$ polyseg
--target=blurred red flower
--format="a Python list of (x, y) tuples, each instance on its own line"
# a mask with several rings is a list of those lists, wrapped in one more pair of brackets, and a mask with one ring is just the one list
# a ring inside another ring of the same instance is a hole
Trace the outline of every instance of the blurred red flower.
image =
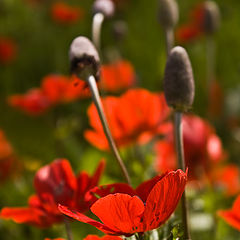
[(49, 108), (51, 104), (49, 100), (41, 89), (36, 89), (38, 88), (34, 89), (31, 89), (24, 94), (18, 94), (8, 97), (8, 102), (10, 106), (17, 108), (26, 113), (32, 115), (39, 115), (47, 111)]
[(136, 81), (136, 78), (135, 73), (133, 67), (130, 62), (121, 60), (114, 63), (106, 65), (101, 66), (101, 77), (100, 86), (103, 90), (111, 92), (114, 92), (129, 88), (130, 87), (134, 85)]
[[(189, 180), (195, 180), (200, 179), (204, 176), (208, 175), (215, 166), (225, 158), (226, 154), (222, 148), (222, 144), (220, 138), (216, 134), (212, 126), (208, 122), (204, 120), (199, 117), (192, 115), (188, 115), (183, 117), (183, 132), (184, 152), (185, 156), (186, 166), (189, 170)], [(163, 172), (168, 170), (172, 170), (177, 168), (176, 154), (175, 155), (173, 133), (170, 133), (165, 140), (159, 141), (156, 145), (157, 158), (156, 161), (156, 170), (159, 172)]]
[[(147, 182), (141, 186), (142, 192), (138, 189), (135, 190), (141, 193), (141, 196), (121, 193), (110, 194), (97, 200), (91, 207), (91, 211), (102, 221), (100, 222), (96, 221), (87, 217), (79, 212), (71, 210), (67, 207), (59, 205), (59, 210), (63, 213), (77, 220), (94, 226), (105, 233), (111, 235), (121, 235), (130, 236), (135, 233), (142, 233), (157, 228), (165, 222), (175, 210), (184, 190), (187, 179), (187, 174), (179, 170), (167, 173), (159, 178), (157, 182), (156, 179)], [(118, 212), (120, 208), (122, 212)]]
[(17, 50), (17, 46), (13, 39), (1, 36), (0, 37), (0, 63), (2, 64), (6, 64), (10, 63), (16, 58)]
[(31, 89), (24, 94), (20, 94), (14, 95), (8, 97), (8, 102), (11, 106), (19, 109), (28, 114), (33, 115), (40, 115), (46, 112), (50, 108), (55, 105), (60, 103), (64, 103), (73, 101), (77, 99), (90, 97), (91, 95), (90, 91), (85, 82), (73, 76), (69, 77), (62, 75), (58, 75), (50, 74), (43, 78), (40, 88)]
[(189, 22), (179, 27), (176, 32), (176, 40), (180, 43), (185, 43), (196, 39), (202, 35), (204, 34), (203, 23), (204, 25), (204, 5), (203, 3), (199, 3), (190, 13)]
[(0, 182), (4, 182), (4, 181), (15, 173), (19, 165), (12, 147), (8, 140), (6, 138), (4, 133), (0, 128)]
[(222, 166), (221, 166), (212, 170), (210, 174), (210, 177), (211, 181), (214, 185), (215, 186), (222, 189), (222, 190), (227, 196), (231, 196), (239, 193), (240, 191), (240, 173), (239, 169), (236, 165), (232, 164), (228, 164), (230, 165)]
[(60, 203), (81, 211), (87, 211), (92, 202), (84, 202), (84, 196), (86, 192), (97, 184), (104, 168), (106, 162), (101, 161), (95, 173), (90, 177), (87, 173), (81, 172), (76, 178), (68, 161), (64, 159), (59, 159), (50, 164), (43, 167), (36, 173), (34, 180), (34, 186), (36, 190), (36, 195), (31, 196), (29, 199), (28, 207), (20, 207), (12, 208), (6, 207), (1, 210), (1, 217), (5, 219), (11, 219), (18, 223), (25, 223), (34, 225), (40, 227), (48, 227), (55, 223), (61, 222), (64, 218), (56, 206)]
[(231, 209), (227, 210), (220, 210), (217, 212), (220, 217), (224, 219), (227, 223), (236, 229), (240, 231), (240, 195), (239, 195), (233, 204), (233, 207)]
[(51, 14), (54, 21), (58, 23), (65, 24), (70, 24), (75, 23), (83, 17), (84, 11), (79, 7), (74, 6), (74, 7), (67, 4), (63, 2), (57, 2), (52, 5)]
[(106, 235), (102, 237), (100, 237), (96, 235), (88, 235), (87, 237), (82, 240), (122, 240), (122, 238), (117, 236), (112, 236)]
[[(107, 97), (102, 100), (105, 111), (113, 137), (119, 147), (123, 147), (135, 142), (143, 144), (150, 140), (153, 136), (169, 131), (171, 124), (166, 121), (170, 113), (170, 109), (168, 107), (164, 98), (163, 94), (155, 94), (143, 89), (134, 89), (128, 91), (119, 97)], [(94, 130), (89, 130), (85, 131), (85, 138), (93, 145), (103, 150), (107, 150), (109, 147), (95, 107), (92, 103), (88, 110), (88, 115), (90, 120), (90, 124)]]

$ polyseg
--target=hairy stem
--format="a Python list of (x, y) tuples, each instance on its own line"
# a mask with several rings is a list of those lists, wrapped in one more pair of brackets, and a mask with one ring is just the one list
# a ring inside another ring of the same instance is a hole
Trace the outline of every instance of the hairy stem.
[(70, 223), (67, 217), (64, 217), (64, 222), (67, 235), (67, 239), (69, 240), (73, 240), (73, 237), (70, 225)]
[[(174, 121), (175, 139), (176, 149), (179, 166), (183, 171), (186, 171), (185, 164), (183, 147), (183, 143), (182, 126), (182, 114), (183, 113), (175, 111), (177, 112), (174, 112)], [(191, 239), (190, 234), (188, 222), (188, 215), (187, 210), (188, 212), (187, 203), (186, 197), (185, 190), (182, 195), (181, 201), (182, 213), (182, 221), (184, 229), (184, 238), (185, 240), (189, 240)]]
[(107, 120), (104, 113), (103, 107), (101, 101), (96, 83), (94, 76), (90, 75), (87, 80), (91, 91), (93, 100), (98, 112), (103, 128), (104, 132), (106, 136), (110, 147), (117, 161), (126, 180), (129, 185), (131, 185), (131, 183), (129, 175), (125, 166), (121, 158), (113, 138), (108, 125)]

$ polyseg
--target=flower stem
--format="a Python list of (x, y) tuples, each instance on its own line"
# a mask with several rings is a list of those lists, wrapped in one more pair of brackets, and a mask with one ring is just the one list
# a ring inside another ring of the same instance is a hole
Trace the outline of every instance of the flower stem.
[(93, 18), (92, 29), (92, 39), (95, 46), (98, 50), (100, 50), (101, 40), (101, 30), (102, 24), (104, 20), (104, 15), (101, 13), (96, 13)]
[(165, 36), (166, 46), (167, 56), (168, 56), (170, 52), (173, 47), (174, 43), (174, 33), (172, 28), (168, 28), (166, 29), (165, 30)]
[(71, 229), (69, 220), (66, 218), (68, 217), (64, 217), (64, 222), (67, 235), (67, 239), (69, 240), (73, 240), (73, 237)]
[(122, 160), (115, 143), (109, 128), (106, 117), (105, 116), (102, 104), (100, 98), (96, 82), (94, 76), (90, 75), (87, 80), (89, 86), (91, 91), (93, 100), (98, 112), (103, 128), (104, 132), (106, 136), (110, 147), (113, 152), (116, 159), (128, 184), (131, 185), (131, 183), (129, 175), (125, 166)]
[[(183, 148), (183, 144), (182, 125), (182, 113), (180, 112), (175, 111), (174, 114), (174, 121), (175, 139), (176, 149), (179, 166), (183, 171), (186, 171), (185, 164)], [(189, 240), (191, 239), (188, 225), (188, 216), (187, 209), (188, 211), (185, 190), (182, 195), (181, 201), (182, 213), (182, 221), (184, 229), (184, 238), (185, 240)]]

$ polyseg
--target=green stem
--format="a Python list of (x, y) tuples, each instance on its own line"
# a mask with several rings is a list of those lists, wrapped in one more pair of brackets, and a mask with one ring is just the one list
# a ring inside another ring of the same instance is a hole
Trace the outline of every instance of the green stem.
[(64, 222), (67, 235), (67, 239), (69, 240), (73, 240), (73, 237), (71, 229), (69, 220), (66, 218), (68, 217), (64, 217)]
[(88, 77), (87, 81), (91, 91), (92, 95), (93, 101), (97, 109), (103, 128), (104, 132), (106, 136), (110, 147), (119, 165), (126, 180), (129, 185), (131, 185), (131, 183), (129, 175), (125, 166), (122, 160), (115, 143), (108, 125), (107, 120), (105, 116), (99, 93), (98, 90), (95, 78), (92, 75)]
[[(180, 112), (175, 111), (174, 114), (174, 123), (176, 151), (178, 160), (179, 166), (183, 171), (186, 171), (185, 164), (183, 146), (182, 124), (182, 113)], [(181, 201), (182, 213), (182, 221), (184, 229), (184, 238), (185, 240), (189, 240), (191, 239), (188, 224), (188, 216), (187, 209), (188, 211), (185, 190), (182, 195)]]

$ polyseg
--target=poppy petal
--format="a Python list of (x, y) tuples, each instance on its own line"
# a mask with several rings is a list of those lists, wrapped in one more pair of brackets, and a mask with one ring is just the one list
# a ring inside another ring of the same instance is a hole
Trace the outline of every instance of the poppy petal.
[(181, 197), (185, 187), (187, 180), (187, 174), (180, 170), (172, 171), (167, 174), (158, 182), (156, 184), (151, 191), (147, 199), (146, 203), (146, 207), (144, 212), (143, 225), (143, 232), (148, 231), (157, 228), (167, 220), (174, 211)]
[(91, 210), (105, 225), (117, 232), (122, 232), (126, 234), (130, 235), (138, 231), (138, 229), (141, 219), (143, 213), (145, 208), (143, 202), (136, 196), (131, 197), (130, 195), (118, 193), (116, 194), (110, 194), (105, 197), (101, 198), (92, 205)]
[(107, 234), (113, 235), (116, 234), (116, 231), (113, 230), (103, 224), (88, 217), (84, 215), (79, 212), (72, 210), (65, 206), (63, 206), (59, 204), (58, 208), (60, 212), (81, 222), (83, 222), (91, 225), (102, 231)]

